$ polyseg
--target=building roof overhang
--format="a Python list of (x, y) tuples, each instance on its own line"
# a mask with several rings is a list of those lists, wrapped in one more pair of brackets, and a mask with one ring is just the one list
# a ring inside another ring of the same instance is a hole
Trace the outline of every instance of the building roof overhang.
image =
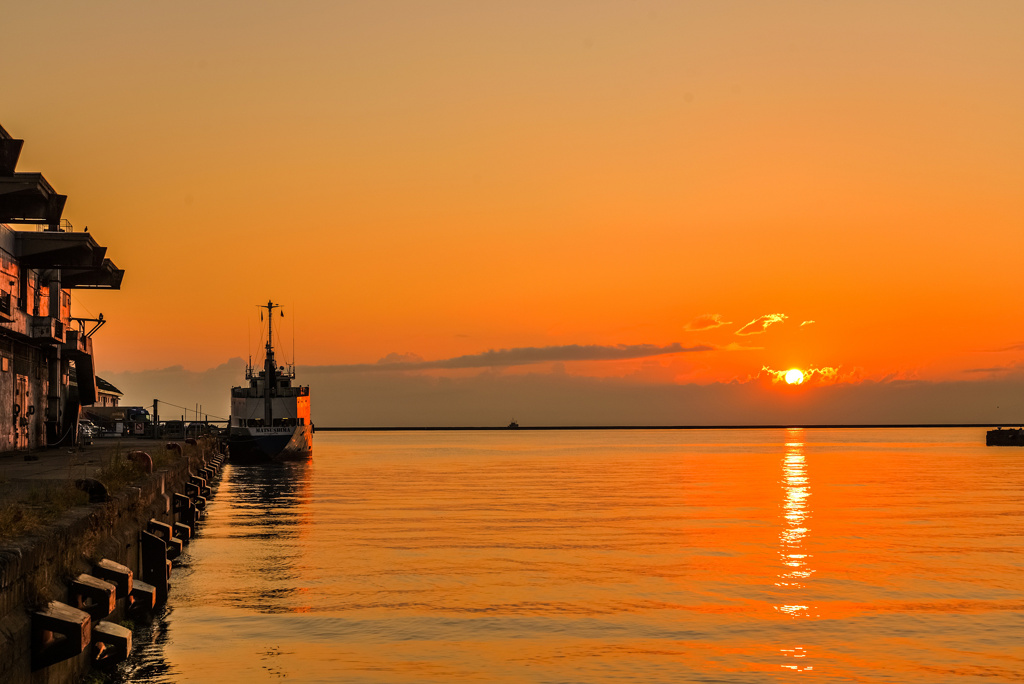
[(120, 290), (125, 271), (116, 267), (110, 259), (104, 259), (100, 267), (88, 269), (63, 269), (61, 275), (61, 287), (65, 289), (107, 289)]
[(107, 248), (100, 246), (90, 234), (56, 231), (15, 231), (15, 256), (28, 268), (74, 268), (95, 269), (103, 265)]
[(15, 169), (23, 146), (24, 141), (22, 140), (5, 137), (6, 132), (0, 127), (0, 176), (11, 176), (15, 173)]
[(59, 224), (67, 196), (58, 194), (40, 173), (13, 173), (13, 175), (0, 174), (0, 222), (9, 223), (45, 223), (52, 226)]

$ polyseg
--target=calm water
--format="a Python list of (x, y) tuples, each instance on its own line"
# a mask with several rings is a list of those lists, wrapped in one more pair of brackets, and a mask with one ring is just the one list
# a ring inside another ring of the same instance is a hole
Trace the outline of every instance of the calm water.
[(984, 430), (834, 430), (378, 433), (318, 433), (312, 462), (281, 467), (228, 466), (201, 532), (172, 576), (172, 596), (166, 612), (143, 634), (123, 672), (126, 682), (300, 681), (305, 682), (872, 682), (1024, 682), (1024, 449), (984, 447)]

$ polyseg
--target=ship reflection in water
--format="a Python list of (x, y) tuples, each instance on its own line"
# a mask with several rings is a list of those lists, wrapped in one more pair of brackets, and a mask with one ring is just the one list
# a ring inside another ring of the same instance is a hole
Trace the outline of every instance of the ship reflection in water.
[[(230, 606), (259, 613), (294, 612), (308, 612), (307, 595), (303, 593), (302, 560), (312, 532), (312, 511), (309, 505), (312, 462), (286, 462), (275, 464), (232, 466), (230, 481), (232, 507), (215, 526), (234, 549), (223, 557), (224, 565), (217, 571), (222, 578), (232, 578), (234, 585), (223, 588), (220, 599)], [(238, 564), (236, 560), (245, 558), (245, 564)]]
[(316, 460), (227, 467), (207, 520), (175, 569), (167, 612), (135, 640), (136, 650), (121, 670), (122, 682), (172, 684), (272, 681), (382, 683), (515, 682), (788, 682), (799, 676), (827, 682), (1020, 682), (1020, 562), (1024, 555), (1019, 504), (1024, 462), (984, 446), (977, 430), (544, 431), (319, 434)]

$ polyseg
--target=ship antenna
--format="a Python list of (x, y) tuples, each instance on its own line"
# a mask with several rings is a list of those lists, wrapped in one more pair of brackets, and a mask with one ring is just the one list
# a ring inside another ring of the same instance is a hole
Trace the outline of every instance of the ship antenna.
[(273, 417), (271, 397), (276, 394), (277, 384), (276, 362), (273, 355), (272, 332), (273, 310), (281, 305), (276, 305), (269, 299), (268, 304), (260, 307), (267, 309), (268, 319), (268, 336), (266, 350), (266, 357), (264, 361), (264, 410), (265, 414), (264, 423), (267, 427), (273, 427)]

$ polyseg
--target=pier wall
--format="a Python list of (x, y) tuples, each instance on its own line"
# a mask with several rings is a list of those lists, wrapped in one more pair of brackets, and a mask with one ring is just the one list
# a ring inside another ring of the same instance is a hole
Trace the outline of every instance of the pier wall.
[[(32, 652), (39, 644), (33, 644), (32, 615), (50, 601), (69, 602), (69, 581), (83, 573), (89, 574), (100, 560), (107, 559), (128, 567), (138, 581), (142, 576), (141, 533), (152, 519), (173, 525), (176, 521), (173, 504), (174, 493), (186, 494), (191, 476), (206, 464), (206, 458), (186, 452), (176, 461), (115, 494), (106, 502), (77, 507), (66, 512), (60, 520), (22, 539), (11, 542), (0, 548), (0, 682), (30, 682), (34, 684), (61, 684), (80, 681), (92, 667), (95, 649), (87, 648), (80, 654), (33, 671)], [(116, 611), (105, 619), (114, 622), (125, 619), (126, 600), (118, 600)], [(154, 448), (164, 449), (164, 443), (155, 443)]]

